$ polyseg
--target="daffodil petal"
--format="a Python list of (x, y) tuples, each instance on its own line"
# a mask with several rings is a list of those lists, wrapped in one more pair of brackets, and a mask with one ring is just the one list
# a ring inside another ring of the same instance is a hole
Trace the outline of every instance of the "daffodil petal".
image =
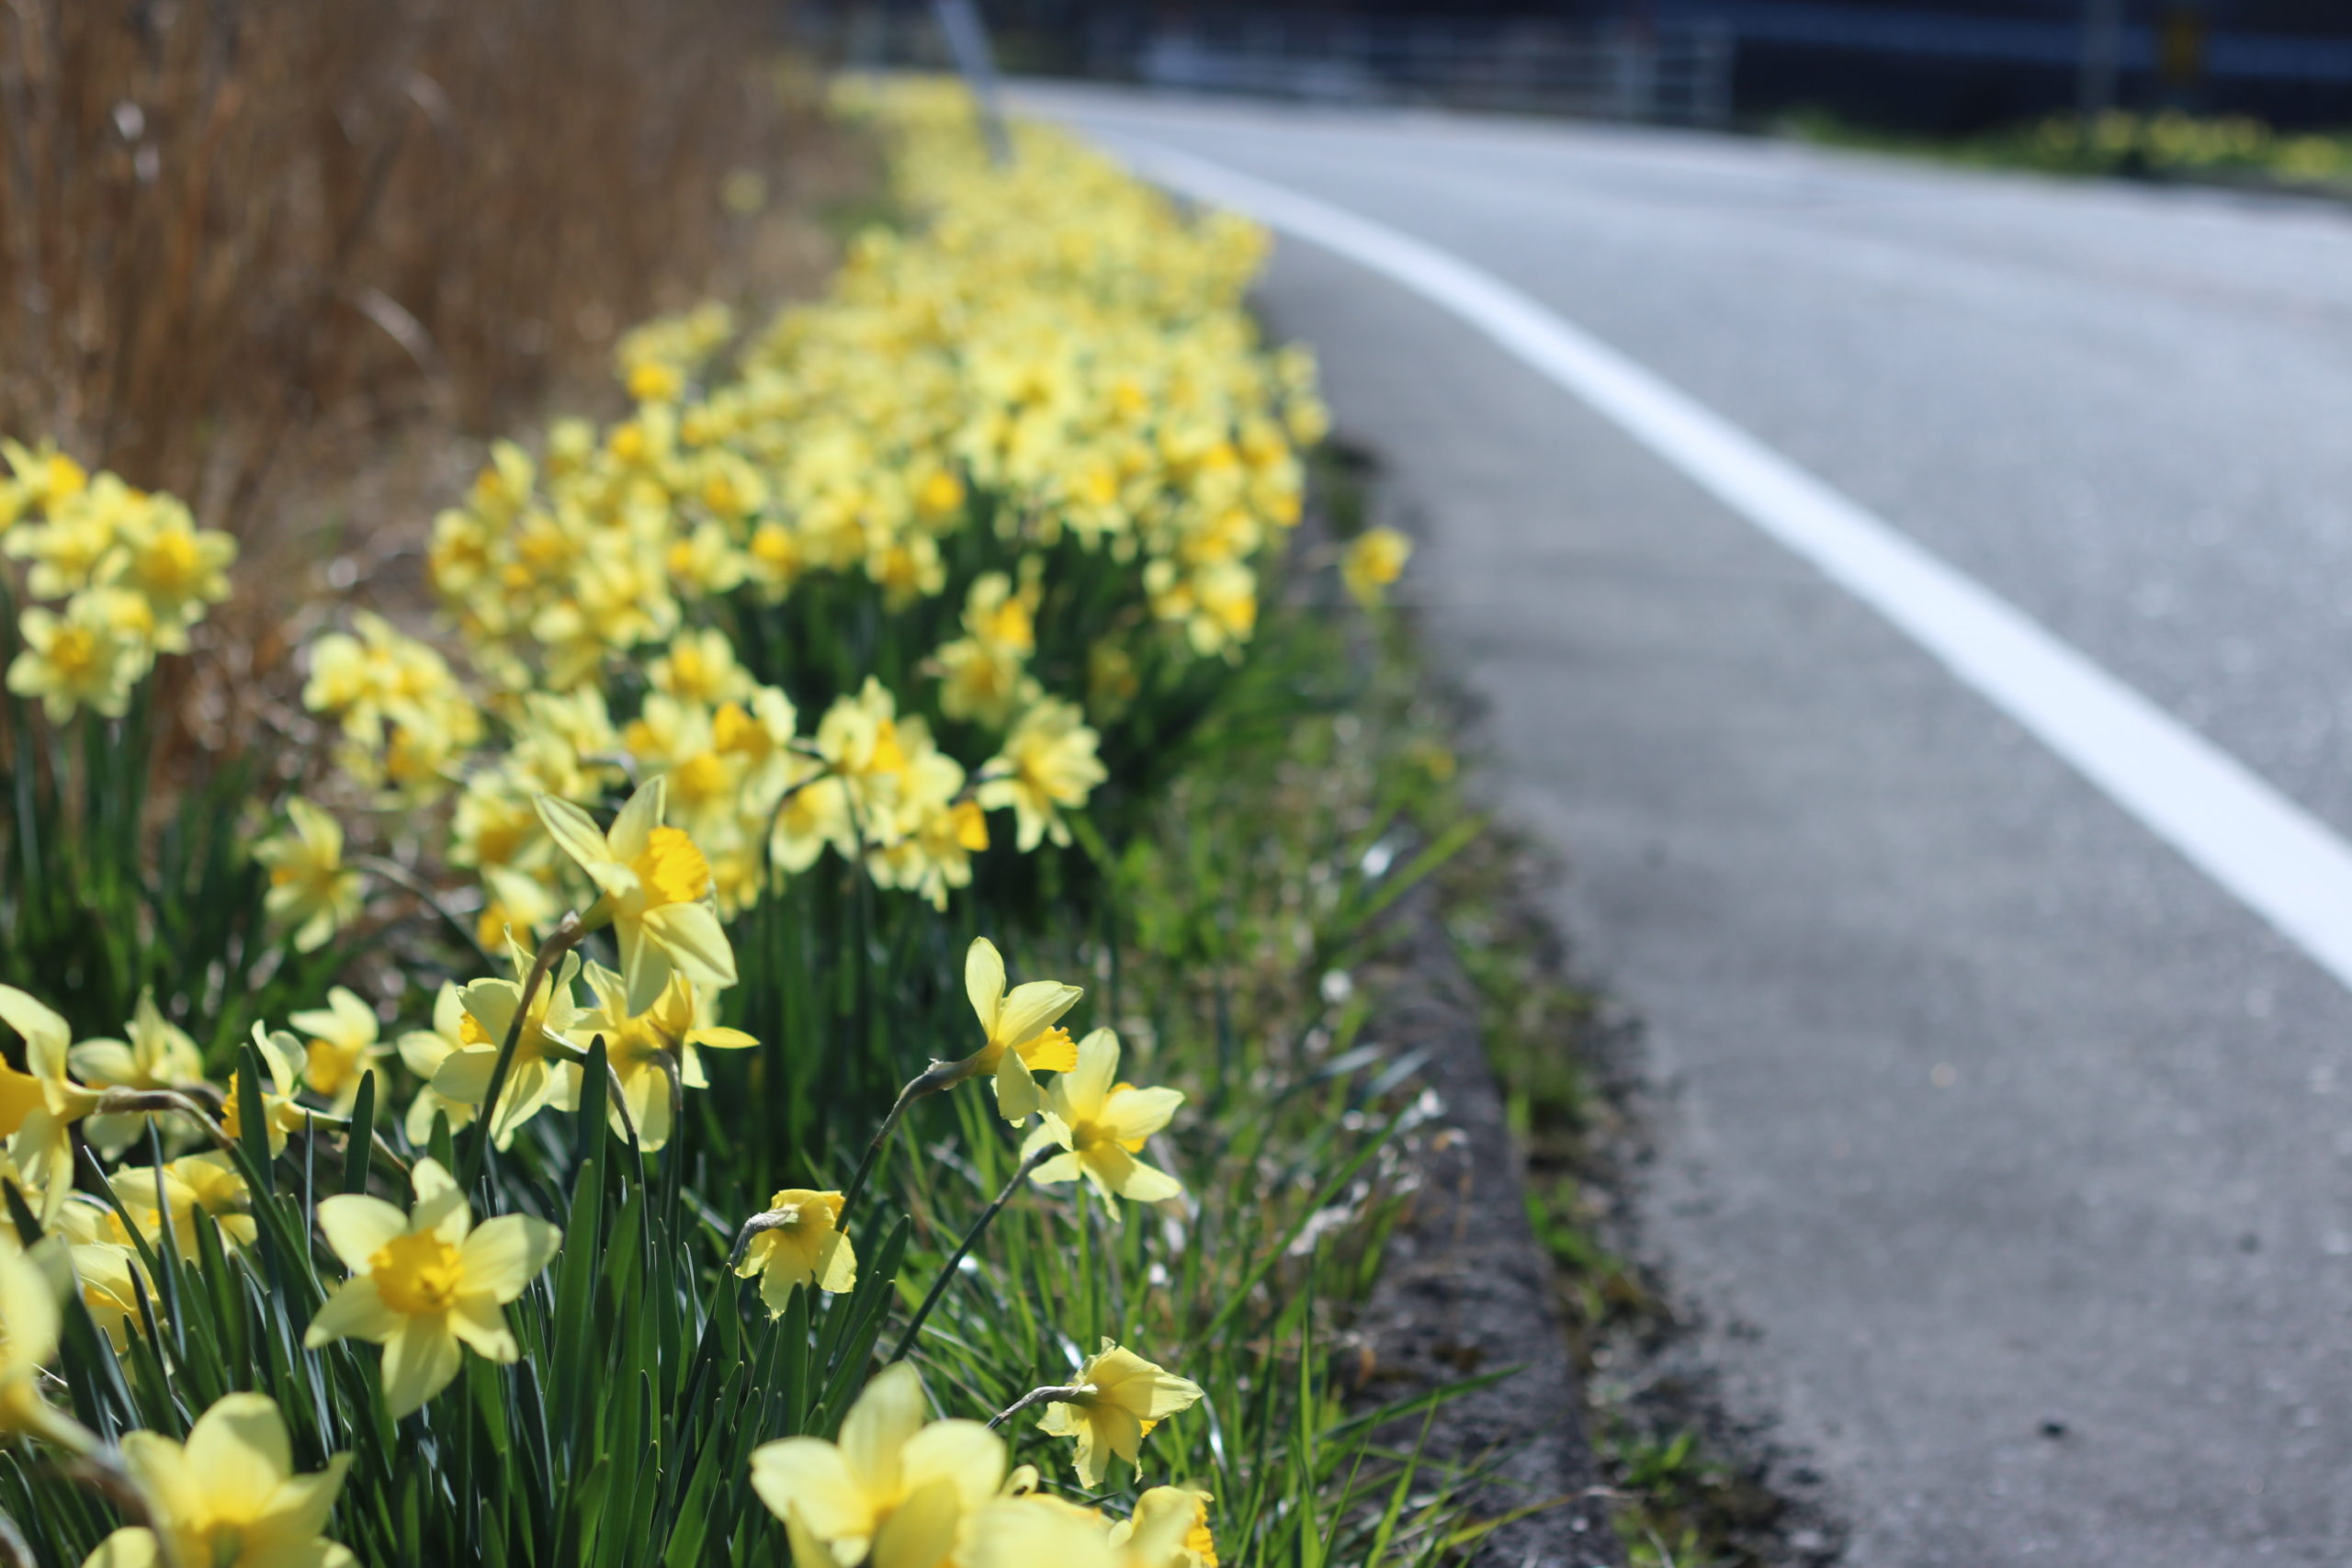
[(812, 1535), (825, 1541), (873, 1533), (874, 1507), (852, 1473), (842, 1453), (831, 1444), (809, 1438), (790, 1438), (764, 1444), (753, 1450), (751, 1461), (752, 1484), (762, 1500), (781, 1518), (797, 1515)]
[(313, 1317), (304, 1335), (305, 1348), (316, 1348), (346, 1337), (381, 1344), (400, 1330), (405, 1320), (383, 1303), (374, 1278), (362, 1274), (345, 1282), (330, 1294)]
[(404, 1417), (421, 1408), (454, 1380), (460, 1367), (458, 1342), (441, 1317), (409, 1317), (402, 1328), (385, 1344), (381, 1377), (386, 1402), (394, 1418)]
[(362, 1194), (339, 1194), (320, 1201), (316, 1212), (318, 1225), (331, 1250), (350, 1272), (362, 1273), (369, 1267), (369, 1259), (390, 1240), (407, 1231), (408, 1216), (389, 1201)]
[(560, 1228), (529, 1215), (511, 1214), (494, 1217), (475, 1228), (465, 1241), (460, 1255), (468, 1293), (483, 1292), (500, 1303), (514, 1301), (555, 1256), (562, 1239)]
[(967, 998), (984, 1032), (994, 1039), (996, 1022), (1004, 993), (1006, 976), (1001, 954), (986, 937), (975, 938), (967, 950), (965, 973)]

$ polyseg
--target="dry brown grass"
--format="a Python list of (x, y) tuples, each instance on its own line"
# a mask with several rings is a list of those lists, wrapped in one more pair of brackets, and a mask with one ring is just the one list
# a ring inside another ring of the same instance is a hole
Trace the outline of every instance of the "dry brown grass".
[[(205, 518), (266, 547), (280, 534), (288, 506), (401, 490), (379, 471), (390, 443), (418, 448), (418, 431), (499, 430), (528, 418), (549, 386), (602, 376), (616, 331), (741, 275), (748, 254), (760, 254), (763, 293), (819, 265), (794, 193), (825, 139), (812, 103), (797, 109), (775, 91), (774, 6), (756, 0), (0, 0), (0, 433), (55, 435), (78, 456), (187, 496)], [(718, 197), (726, 175), (761, 170), (775, 197), (763, 220), (729, 214)]]

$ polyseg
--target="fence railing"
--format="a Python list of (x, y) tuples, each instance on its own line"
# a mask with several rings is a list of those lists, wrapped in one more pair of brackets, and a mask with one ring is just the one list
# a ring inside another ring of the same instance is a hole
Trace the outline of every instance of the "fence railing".
[[(1060, 72), (1171, 88), (1251, 94), (1331, 103), (1405, 103), (1715, 127), (1731, 122), (1736, 35), (1719, 22), (1673, 21), (1638, 28), (1342, 17), (1242, 9), (1190, 9), (1173, 18), (1145, 7), (1102, 5), (1084, 8), (1084, 21), (1043, 50), (1024, 46), (1018, 24), (1004, 28), (1007, 59), (1036, 60)], [(796, 8), (800, 28), (827, 52), (851, 64), (944, 66), (948, 55), (930, 7), (803, 5)]]

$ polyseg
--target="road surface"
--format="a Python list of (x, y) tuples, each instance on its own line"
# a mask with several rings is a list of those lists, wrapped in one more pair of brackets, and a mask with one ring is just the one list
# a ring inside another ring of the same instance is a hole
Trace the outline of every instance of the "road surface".
[[(1586, 963), (1643, 1018), (1668, 1105), (1646, 1221), (1705, 1319), (1736, 1401), (1825, 1475), (1861, 1568), (2203, 1568), (2251, 1561), (2341, 1567), (2352, 1551), (2352, 994), (2298, 947), (1887, 621), (1570, 392), (1414, 290), (1310, 243), (1283, 243), (1262, 291), (1275, 330), (1317, 346), (1341, 431), (1381, 452), (1423, 539), (1408, 586), (1445, 658), (1483, 702), (1495, 793), (1572, 866), (1558, 908)], [(1639, 362), (2027, 615), (2343, 835), (2352, 820), (2352, 214), (2335, 207), (1946, 171), (1769, 143), (1598, 128), (1166, 99), (1090, 89), (1031, 88), (1025, 101), (1119, 148), (1188, 154), (1389, 227), (1484, 271)]]

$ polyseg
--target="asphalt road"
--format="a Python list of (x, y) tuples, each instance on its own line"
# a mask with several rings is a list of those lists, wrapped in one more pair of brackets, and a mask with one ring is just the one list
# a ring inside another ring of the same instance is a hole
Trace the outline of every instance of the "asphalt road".
[[(1341, 432), (1381, 453), (1423, 544), (1409, 587), (1442, 653), (1482, 701), (1495, 793), (1571, 865), (1558, 909), (1586, 963), (1645, 1019), (1666, 1106), (1647, 1217), (1707, 1328), (1736, 1402), (1826, 1476), (1861, 1568), (2346, 1563), (2352, 1553), (2352, 995), (1892, 628), (1575, 400), (1420, 298), (1306, 244), (1283, 244), (1262, 292), (1273, 326), (1318, 348)], [(1651, 367), (2005, 597), (2335, 827), (2352, 831), (2352, 215), (2333, 207), (1967, 174), (1726, 139), (1375, 112), (1291, 109), (1053, 89), (1027, 98), (1102, 138), (1180, 149), (1395, 227), (1491, 272)]]

